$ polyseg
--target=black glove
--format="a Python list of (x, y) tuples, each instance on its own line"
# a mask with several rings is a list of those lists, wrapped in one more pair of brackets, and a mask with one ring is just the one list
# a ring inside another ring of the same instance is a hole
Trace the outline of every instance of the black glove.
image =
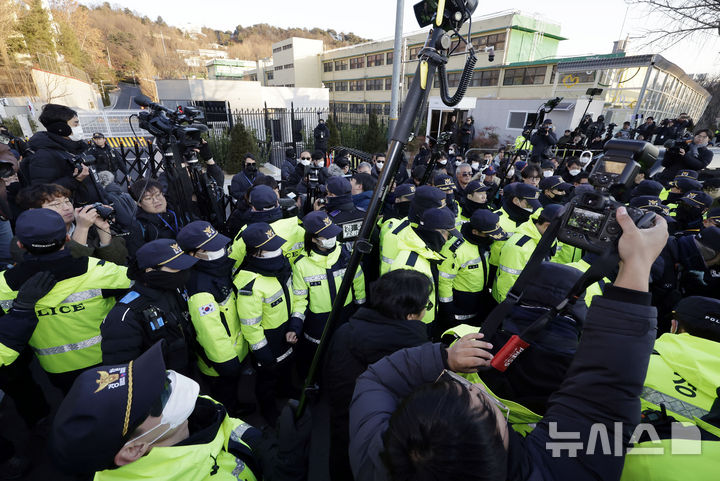
[(260, 349), (253, 351), (253, 355), (258, 363), (264, 368), (269, 368), (273, 367), (276, 363), (276, 359), (268, 344)]
[(47, 271), (43, 271), (35, 274), (23, 283), (19, 290), (16, 298), (13, 302), (12, 307), (19, 310), (34, 310), (36, 303), (43, 297), (50, 292), (57, 282), (53, 275)]
[(199, 155), (204, 162), (213, 158), (213, 156), (209, 143), (205, 142), (203, 142), (200, 146), (199, 151)]
[(294, 417), (298, 404), (296, 400), (289, 400), (287, 405), (283, 408), (277, 423), (278, 441), (278, 463), (275, 479), (282, 480), (304, 480), (307, 476), (309, 454), (312, 431), (312, 421), (311, 410), (307, 406), (299, 420)]

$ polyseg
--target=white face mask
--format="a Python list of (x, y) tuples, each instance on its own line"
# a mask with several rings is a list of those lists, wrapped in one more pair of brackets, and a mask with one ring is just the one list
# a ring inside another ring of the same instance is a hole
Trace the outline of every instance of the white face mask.
[(547, 178), (553, 176), (554, 172), (550, 170), (544, 170), (543, 172), (543, 176)]
[(442, 165), (446, 165), (447, 163), (447, 159), (441, 159), (443, 160), (438, 160), (438, 164)]
[(455, 161), (455, 165), (458, 166), (460, 166), (462, 163), (462, 161)]
[(319, 161), (315, 163), (316, 167), (320, 168), (324, 167), (324, 163), (323, 161)]
[(302, 159), (301, 158), (300, 163), (305, 166), (309, 166), (311, 163), (311, 161), (309, 160), (304, 160)]
[(448, 153), (451, 155), (453, 155), (455, 153), (454, 149), (449, 149)]
[(378, 169), (382, 169), (384, 165), (384, 162), (376, 162), (376, 165)]
[(581, 156), (580, 161), (583, 165), (587, 165), (591, 160), (591, 158), (587, 157), (582, 157)]
[(207, 251), (203, 253), (199, 253), (195, 256), (202, 260), (211, 261), (219, 259), (224, 256), (226, 252), (225, 248), (215, 251)]
[(535, 211), (534, 210), (532, 207), (520, 207), (524, 210), (531, 213)]
[(70, 139), (75, 141), (82, 140), (83, 130), (80, 126), (76, 126), (78, 127), (72, 127), (72, 133), (69, 137)]
[(579, 169), (572, 169), (568, 171), (570, 175), (574, 176), (579, 174), (582, 171)]
[(337, 238), (335, 237), (331, 237), (333, 238), (323, 239), (317, 239), (317, 241), (318, 245), (324, 248), (328, 249), (332, 249), (336, 244)]
[(509, 178), (514, 176), (515, 172), (515, 170), (514, 169), (510, 169), (507, 174), (508, 179)]
[(280, 256), (282, 253), (282, 249), (280, 248), (272, 251), (263, 251), (263, 253), (259, 256), (262, 258), (274, 258)]
[(472, 161), (471, 166), (473, 170), (478, 170), (479, 168), (479, 162), (473, 162)]
[(167, 376), (170, 382), (171, 392), (166, 404), (162, 412), (160, 423), (151, 429), (127, 442), (126, 445), (129, 444), (153, 431), (161, 426), (167, 426), (163, 432), (156, 436), (147, 444), (152, 444), (172, 430), (176, 428), (186, 421), (193, 412), (199, 393), (199, 386), (197, 382), (172, 370), (167, 370)]

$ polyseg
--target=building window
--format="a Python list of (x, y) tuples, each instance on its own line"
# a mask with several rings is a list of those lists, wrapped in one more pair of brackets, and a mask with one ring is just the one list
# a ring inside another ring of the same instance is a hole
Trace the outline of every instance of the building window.
[(282, 46), (282, 50), (287, 50), (292, 48), (292, 44), (290, 44)]
[(354, 81), (349, 81), (349, 90), (352, 91), (360, 91), (364, 90), (365, 81), (363, 80), (352, 80)]
[(388, 77), (384, 79), (384, 89), (387, 90), (392, 90), (392, 77)]
[(349, 110), (347, 110), (351, 113), (365, 113), (365, 105), (361, 103), (353, 103), (349, 104)]
[(364, 66), (364, 57), (356, 57), (350, 59), (350, 69), (354, 69), (363, 68)]
[(392, 51), (386, 53), (386, 64), (388, 65), (392, 65), (394, 60), (394, 51)]
[(339, 81), (334, 83), (335, 85), (335, 91), (347, 91), (348, 89), (348, 82), (346, 81)]
[(497, 86), (499, 82), (499, 77), (500, 71), (498, 68), (493, 70), (483, 70), (475, 71), (471, 82), (470, 86), (474, 87)]
[(537, 117), (537, 113), (521, 112), (509, 112), (508, 124), (507, 129), (515, 129), (522, 130), (525, 126), (533, 123)]
[(338, 112), (347, 112), (348, 108), (348, 104), (346, 103), (336, 103), (335, 106), (335, 110)]
[(334, 62), (334, 67), (336, 71), (340, 71), (349, 69), (348, 68), (348, 64), (346, 60), (339, 60)]
[(417, 59), (419, 51), (422, 49), (422, 46), (417, 46), (415, 47), (410, 47), (408, 50), (408, 60), (412, 60)]
[(545, 76), (547, 68), (545, 65), (540, 67), (531, 67), (511, 69), (505, 69), (503, 83), (504, 86), (517, 85), (539, 85), (544, 83)]
[(273, 53), (277, 53), (281, 51), (282, 49), (282, 47), (277, 47), (272, 49)]
[(389, 115), (390, 113), (390, 104), (383, 104), (383, 112), (385, 115)]
[(473, 37), (471, 41), (474, 48), (479, 50), (489, 46), (494, 46), (495, 50), (504, 50), (505, 44), (506, 36), (505, 32), (501, 33)]
[(294, 64), (292, 63), (288, 64), (286, 64), (284, 65), (284, 69), (292, 69), (294, 68)]
[(408, 90), (409, 90), (413, 80), (414, 76), (415, 75), (409, 75), (411, 76), (406, 76), (405, 81), (406, 92)]
[(267, 72), (266, 71), (266, 76), (267, 80), (273, 80), (274, 78), (274, 73), (271, 71)]
[(281, 70), (284, 68), (282, 65), (277, 65), (279, 66), (274, 66), (274, 70), (276, 71)]
[(332, 72), (333, 70), (333, 66), (332, 62), (324, 62), (323, 65), (324, 72)]
[[(565, 72), (560, 75), (559, 79), (559, 83), (564, 83), (568, 84), (573, 85), (577, 83), (594, 83), (595, 81), (596, 72), (594, 71), (589, 72), (585, 71), (580, 72)], [(555, 81), (555, 77), (557, 73), (557, 65), (554, 65), (551, 74), (550, 82), (552, 85)]]
[[(458, 87), (462, 73), (458, 72), (459, 73), (447, 73), (447, 83), (449, 88)], [(440, 74), (438, 73), (434, 79), (433, 88), (440, 88)]]
[(370, 91), (371, 90), (383, 90), (384, 84), (384, 79), (380, 78), (376, 78), (378, 79), (370, 79), (366, 80), (366, 90)]
[(367, 58), (367, 67), (380, 66), (384, 65), (384, 54), (376, 54), (374, 55), (368, 55)]
[(333, 82), (325, 82), (326, 89), (327, 87), (330, 92), (333, 92)]
[(374, 103), (372, 104), (368, 104), (367, 107), (367, 112), (369, 113), (373, 113), (377, 115), (382, 115), (383, 111), (383, 104), (378, 103)]

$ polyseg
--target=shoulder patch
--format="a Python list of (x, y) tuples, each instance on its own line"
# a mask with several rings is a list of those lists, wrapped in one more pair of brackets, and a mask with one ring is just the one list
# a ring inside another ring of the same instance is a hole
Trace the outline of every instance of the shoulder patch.
[(119, 302), (124, 304), (128, 304), (130, 303), (139, 297), (141, 297), (139, 293), (135, 291), (129, 291)]
[(199, 307), (199, 312), (201, 316), (203, 316), (216, 311), (216, 307), (213, 303), (209, 303)]
[(457, 239), (449, 248), (451, 252), (455, 253), (459, 247), (463, 244), (464, 240), (460, 239)]

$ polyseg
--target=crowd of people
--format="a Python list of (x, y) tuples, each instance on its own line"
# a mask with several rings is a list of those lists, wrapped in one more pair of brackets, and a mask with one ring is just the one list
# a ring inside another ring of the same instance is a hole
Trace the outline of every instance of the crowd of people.
[[(70, 108), (48, 103), (39, 118), (46, 130), (35, 134), (20, 151), (0, 144), (0, 165), (10, 166), (2, 181), (0, 239), (0, 385), (29, 430), (48, 431), (45, 447), (58, 470), (81, 479), (233, 479), (300, 480), (308, 478), (315, 409), (294, 409), (307, 376), (315, 381), (309, 401), (323, 399), (329, 408), (328, 470), (332, 480), (674, 479), (679, 471), (698, 479), (714, 479), (718, 457), (626, 455), (626, 451), (673, 441), (673, 422), (696, 426), (704, 453), (715, 453), (720, 441), (720, 204), (720, 179), (709, 172), (711, 132), (698, 129), (688, 143), (684, 130), (674, 132), (659, 175), (642, 168), (629, 185), (611, 192), (622, 204), (656, 214), (651, 228), (638, 229), (623, 208), (618, 208), (620, 262), (560, 311), (555, 309), (599, 256), (557, 240), (520, 297), (511, 291), (548, 229), (575, 196), (594, 189), (588, 182), (599, 155), (557, 158), (549, 147), (558, 143), (549, 118), (526, 138), (534, 148), (480, 154), (467, 150), (474, 134), (472, 118), (463, 124), (460, 140), (444, 149), (428, 143), (401, 159), (378, 219), (365, 219), (387, 162), (382, 152), (358, 163), (340, 151), (328, 163), (326, 125), (317, 126), (313, 151), (286, 150), (279, 180), (260, 171), (259, 160), (249, 153), (228, 187), (234, 205), (226, 223), (214, 226), (195, 212), (178, 209), (166, 176), (130, 179), (128, 168), (97, 133), (89, 144), (73, 137), (78, 115)], [(31, 467), (26, 447), (4, 431), (0, 437), (0, 478), (21, 478)], [(504, 372), (489, 367), (500, 349), (548, 315), (547, 325)], [(376, 222), (369, 248), (353, 276), (347, 298), (336, 300), (363, 222)], [(197, 149), (208, 175), (224, 184), (224, 175), (205, 143)], [(37, 381), (40, 375), (61, 392), (63, 399), (55, 413)], [(487, 331), (485, 321), (500, 306), (510, 307), (497, 330)], [(314, 373), (310, 370), (324, 336), (327, 343)], [(636, 129), (646, 142), (662, 132)], [(555, 446), (561, 441), (577, 446), (574, 455)], [(632, 434), (641, 419), (647, 428), (643, 436)], [(89, 149), (96, 160), (90, 168), (82, 159)], [(599, 428), (616, 451), (597, 440)], [(598, 130), (586, 118), (581, 133)], [(334, 305), (335, 324), (326, 326)]]

